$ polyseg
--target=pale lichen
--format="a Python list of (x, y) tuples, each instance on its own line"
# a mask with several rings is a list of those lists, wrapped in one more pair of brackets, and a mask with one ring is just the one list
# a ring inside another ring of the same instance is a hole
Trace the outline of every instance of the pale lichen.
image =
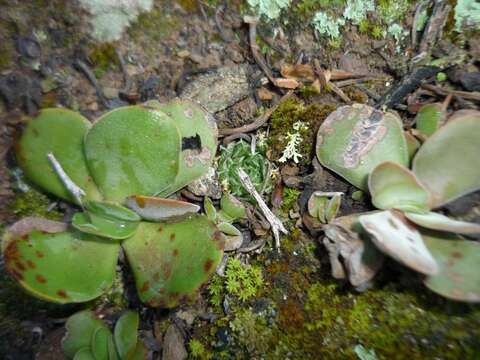
[(316, 31), (321, 35), (325, 35), (330, 37), (332, 39), (338, 39), (340, 35), (340, 27), (346, 23), (343, 18), (335, 18), (324, 12), (320, 11), (315, 14), (312, 22)]
[(290, 5), (290, 0), (248, 0), (248, 3), (251, 8), (253, 8), (258, 15), (263, 16), (270, 20), (278, 18), (282, 10)]
[(357, 1), (359, 0), (347, 0), (346, 6), (343, 15), (345, 19), (350, 20), (354, 24), (359, 24), (362, 20), (366, 18), (368, 12), (374, 11), (375, 7), (374, 0)]
[(479, 27), (480, 25), (480, 3), (476, 0), (458, 0), (455, 9), (455, 29), (457, 32), (461, 32), (462, 28), (466, 26)]
[(286, 136), (288, 142), (283, 152), (282, 156), (279, 160), (279, 162), (285, 162), (291, 159), (297, 164), (303, 155), (299, 153), (299, 147), (303, 139), (300, 133), (300, 131), (309, 129), (307, 125), (299, 121), (293, 124), (294, 133), (288, 132)]
[(92, 35), (96, 40), (103, 42), (108, 42), (120, 39), (124, 31), (138, 16), (142, 12), (151, 10), (153, 6), (153, 0), (105, 0), (101, 1), (97, 0), (80, 0), (81, 5), (91, 14), (90, 22), (93, 28)]

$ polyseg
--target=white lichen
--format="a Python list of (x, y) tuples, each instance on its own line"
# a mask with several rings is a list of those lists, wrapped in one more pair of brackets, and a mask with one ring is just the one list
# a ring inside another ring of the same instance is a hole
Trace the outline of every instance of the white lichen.
[(92, 27), (92, 35), (97, 41), (106, 42), (114, 41), (120, 39), (124, 31), (138, 16), (142, 12), (151, 10), (153, 6), (153, 0), (79, 0), (81, 5), (91, 14), (90, 23)]
[(455, 9), (455, 16), (454, 14), (455, 22), (455, 30), (460, 33), (463, 27), (480, 27), (480, 2), (477, 0), (458, 0)]
[(366, 18), (368, 12), (374, 11), (375, 7), (373, 0), (347, 0), (345, 10), (344, 8), (343, 17), (348, 20), (349, 20), (356, 25)]
[(407, 37), (408, 33), (402, 26), (396, 23), (394, 23), (389, 26), (387, 30), (387, 33), (395, 39), (396, 45), (396, 50), (398, 53), (401, 49), (401, 44), (403, 40)]
[(290, 5), (291, 0), (247, 0), (249, 6), (254, 9), (254, 10), (258, 15), (263, 16), (270, 20), (278, 18), (282, 10)]
[(324, 12), (319, 11), (315, 15), (312, 21), (316, 32), (321, 35), (325, 35), (330, 37), (332, 39), (338, 39), (340, 35), (340, 27), (345, 24), (345, 20), (342, 18), (338, 18), (336, 19)]
[(299, 152), (299, 146), (303, 139), (299, 131), (308, 129), (307, 125), (299, 121), (293, 124), (293, 130), (296, 130), (292, 133), (288, 132), (286, 136), (288, 142), (282, 154), (282, 156), (279, 160), (279, 162), (285, 162), (291, 158), (297, 164), (302, 157), (302, 156)]

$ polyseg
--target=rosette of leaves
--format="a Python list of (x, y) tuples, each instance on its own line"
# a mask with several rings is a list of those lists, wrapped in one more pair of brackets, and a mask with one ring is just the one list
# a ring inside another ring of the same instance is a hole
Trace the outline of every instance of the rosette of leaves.
[(5, 231), (2, 243), (2, 253), (6, 269), (23, 288), (33, 295), (45, 300), (60, 303), (83, 302), (96, 298), (106, 291), (113, 283), (120, 247), (124, 251), (133, 274), (140, 299), (150, 306), (175, 306), (182, 298), (189, 297), (208, 279), (222, 258), (224, 238), (214, 223), (204, 215), (194, 214), (200, 209), (196, 204), (156, 196), (168, 196), (205, 173), (212, 162), (216, 149), (216, 126), (210, 115), (201, 107), (189, 101), (173, 101), (167, 104), (152, 102), (143, 105), (118, 108), (97, 119), (93, 125), (78, 113), (63, 109), (46, 109), (28, 123), (16, 147), (18, 162), (30, 180), (51, 194), (80, 206), (82, 211), (75, 213), (71, 224), (50, 221), (40, 218), (28, 218), (20, 220)]
[(240, 167), (248, 174), (257, 191), (261, 194), (270, 193), (272, 189), (271, 172), (271, 164), (265, 156), (262, 150), (257, 147), (253, 153), (251, 145), (242, 140), (230, 143), (226, 147), (220, 146), (220, 155), (218, 165), (218, 171), (219, 179), (223, 186), (227, 188), (230, 193), (243, 200), (254, 201), (250, 194), (246, 191), (238, 176), (237, 171)]
[[(407, 143), (399, 118), (392, 114), (379, 111), (364, 105), (344, 106), (330, 115), (321, 127), (318, 134), (317, 155), (321, 163), (361, 189), (369, 191), (373, 205), (382, 211), (351, 215), (347, 225), (338, 224), (344, 231), (364, 232), (378, 249), (401, 263), (426, 276), (425, 285), (439, 294), (452, 299), (480, 303), (480, 273), (472, 270), (472, 265), (480, 261), (480, 243), (461, 239), (456, 234), (480, 233), (480, 225), (452, 219), (432, 211), (464, 195), (480, 189), (480, 169), (477, 165), (480, 151), (480, 111), (457, 111), (445, 123), (435, 120), (434, 126), (428, 126), (429, 131), (424, 131), (425, 141), (413, 158), (412, 169), (408, 169), (409, 161)], [(333, 234), (334, 242), (340, 238), (340, 234)]]
[(220, 201), (221, 210), (217, 210), (210, 199), (211, 198), (205, 197), (204, 202), (204, 206), (205, 212), (210, 221), (214, 222), (225, 237), (224, 251), (232, 251), (237, 249), (243, 244), (243, 237), (241, 231), (234, 226), (233, 223), (246, 218), (246, 210), (242, 203), (232, 195), (228, 193), (224, 193)]
[(147, 350), (144, 344), (138, 337), (139, 316), (136, 312), (130, 311), (125, 312), (117, 321), (115, 325), (113, 334), (107, 325), (99, 319), (89, 310), (84, 310), (69, 317), (66, 323), (66, 334), (62, 342), (62, 348), (66, 357), (70, 359), (95, 360), (134, 360), (146, 359), (147, 355)]

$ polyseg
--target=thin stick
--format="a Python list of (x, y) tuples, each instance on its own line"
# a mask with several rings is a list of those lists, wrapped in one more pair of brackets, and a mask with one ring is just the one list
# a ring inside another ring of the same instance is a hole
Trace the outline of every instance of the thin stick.
[(336, 80), (335, 85), (340, 88), (348, 86), (353, 85), (359, 84), (363, 82), (374, 81), (385, 81), (386, 79), (387, 78), (371, 77), (365, 77), (361, 78), (358, 78), (345, 80), (337, 81)]
[(243, 21), (249, 25), (249, 38), (250, 48), (253, 56), (255, 60), (272, 84), (276, 85), (276, 80), (273, 75), (271, 71), (266, 64), (259, 52), (259, 48), (256, 42), (256, 27), (259, 21), (258, 17), (251, 16), (245, 15)]
[(108, 109), (111, 109), (112, 107), (106, 97), (104, 93), (102, 88), (98, 82), (95, 76), (87, 64), (86, 64), (82, 61), (78, 59), (74, 63), (80, 71), (85, 75), (88, 80), (94, 87), (96, 91), (97, 96), (104, 107)]
[(47, 156), (54, 169), (54, 170), (59, 177), (61, 181), (69, 192), (74, 198), (79, 205), (82, 205), (82, 198), (86, 195), (84, 191), (74, 183), (72, 179), (69, 177), (60, 164), (53, 154), (54, 153), (48, 153)]
[(437, 94), (446, 96), (450, 94), (460, 97), (464, 99), (476, 101), (480, 101), (480, 93), (478, 92), (471, 92), (452, 90), (439, 87), (434, 85), (426, 84), (422, 84), (421, 87), (425, 89), (433, 92)]
[(280, 247), (280, 240), (279, 233), (288, 234), (288, 232), (285, 228), (283, 224), (272, 212), (268, 207), (261, 196), (256, 190), (247, 173), (241, 168), (237, 169), (237, 173), (243, 185), (248, 192), (254, 197), (267, 220), (270, 223), (275, 240), (275, 245), (278, 250)]
[(289, 90), (285, 95), (283, 95), (279, 102), (268, 109), (253, 122), (249, 124), (237, 128), (225, 129), (219, 129), (219, 136), (223, 136), (235, 134), (240, 133), (244, 133), (249, 132), (255, 130), (265, 124), (272, 114), (278, 107), (281, 103), (288, 99), (293, 95), (293, 91)]

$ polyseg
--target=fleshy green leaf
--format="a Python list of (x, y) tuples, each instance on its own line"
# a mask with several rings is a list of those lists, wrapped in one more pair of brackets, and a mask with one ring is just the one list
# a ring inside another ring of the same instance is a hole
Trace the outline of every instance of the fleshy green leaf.
[(335, 172), (357, 187), (363, 190), (368, 190), (367, 185), (368, 174), (379, 164), (386, 161), (396, 162), (407, 167), (409, 162), (406, 140), (404, 136), (401, 121), (397, 116), (390, 112), (384, 113), (366, 105), (355, 104), (341, 107), (329, 115), (327, 119), (322, 123), (317, 136), (316, 154), (321, 164)]
[[(147, 103), (146, 105), (158, 108), (172, 118), (180, 133), (182, 146), (180, 157), (178, 173), (174, 183), (171, 188), (172, 193), (185, 186), (205, 173), (211, 164), (216, 153), (218, 132), (215, 120), (203, 107), (192, 101), (184, 99), (176, 99), (165, 104), (160, 104), (153, 101)], [(167, 196), (167, 193), (161, 193), (160, 196)]]
[(216, 221), (214, 218), (213, 220), (209, 218), (211, 220), (218, 223), (223, 222), (231, 223), (234, 222), (235, 219), (222, 210), (218, 210), (220, 211), (216, 211)]
[(121, 359), (130, 359), (134, 353), (136, 348), (138, 335), (139, 317), (138, 313), (133, 311), (128, 311), (120, 317), (115, 326), (114, 333), (114, 337), (117, 350), (119, 355)]
[(109, 331), (106, 325), (101, 320), (97, 319), (93, 313), (88, 310), (83, 310), (69, 317), (65, 325), (66, 327), (66, 335), (62, 341), (62, 347), (63, 351), (68, 358), (73, 358), (78, 351), (85, 348), (90, 350), (91, 342), (97, 330), (101, 329)]
[[(25, 289), (33, 295), (42, 299), (59, 303), (84, 302), (95, 298), (102, 294), (113, 282), (118, 255), (119, 247), (117, 243), (72, 230), (49, 233), (33, 223), (22, 227), (21, 232), (15, 224), (4, 233), (2, 250), (6, 269)], [(45, 220), (45, 222), (62, 225), (61, 223), (52, 222)], [(21, 223), (29, 220), (24, 219)]]
[(99, 118), (88, 132), (85, 139), (85, 152), (88, 166), (95, 181), (107, 200), (115, 201), (120, 203), (124, 201), (126, 197), (137, 194), (151, 196), (161, 192), (166, 193), (173, 193), (172, 186), (178, 173), (181, 144), (180, 135), (177, 128), (169, 117), (159, 110), (143, 106), (132, 106), (113, 110)]
[(108, 360), (119, 360), (119, 358), (114, 341), (113, 336), (113, 335), (109, 337), (108, 342)]
[(427, 138), (432, 135), (436, 131), (438, 130), (445, 120), (446, 115), (444, 110), (442, 108), (442, 104), (436, 103), (428, 104), (421, 107), (417, 114), (415, 118), (416, 124), (416, 128), (420, 134)]
[(326, 209), (328, 201), (328, 197), (324, 195), (320, 192), (314, 192), (310, 197), (307, 205), (309, 214), (313, 217), (319, 219), (322, 223), (326, 223)]
[(440, 270), (437, 274), (427, 277), (424, 284), (431, 290), (443, 296), (454, 300), (480, 303), (480, 273), (478, 267), (480, 263), (480, 242), (461, 240), (445, 234), (446, 233), (423, 233), (424, 241), (432, 254), (436, 260)]
[(480, 233), (480, 224), (477, 224), (463, 221), (455, 220), (441, 214), (436, 213), (432, 212), (424, 213), (410, 213), (406, 212), (405, 215), (408, 219), (416, 224), (426, 228), (436, 230), (462, 234), (471, 234)]
[(336, 216), (340, 208), (341, 202), (341, 196), (340, 194), (336, 194), (329, 200), (326, 208), (325, 215), (325, 219), (327, 223), (330, 223)]
[(82, 232), (111, 239), (126, 239), (134, 234), (138, 226), (139, 222), (137, 221), (128, 221), (114, 220), (88, 212), (77, 212), (72, 219), (72, 226)]
[(87, 201), (84, 205), (86, 209), (90, 212), (100, 216), (114, 220), (118, 220), (122, 221), (133, 222), (140, 221), (141, 219), (139, 215), (134, 211), (122, 206), (117, 203), (102, 201)]
[(16, 155), (18, 161), (28, 178), (47, 191), (67, 201), (74, 202), (73, 198), (69, 193), (54, 170), (47, 157), (47, 153), (53, 153), (69, 177), (81, 188), (85, 191), (87, 199), (100, 199), (101, 195), (89, 174), (83, 149), (83, 143), (85, 135), (91, 126), (89, 121), (79, 114), (70, 110), (57, 108), (59, 109), (45, 109), (36, 117), (29, 122), (16, 146)]
[(94, 333), (92, 337), (91, 344), (91, 351), (93, 355), (96, 360), (107, 360), (109, 351), (108, 346), (109, 341), (112, 336), (111, 331), (107, 328), (97, 328)]
[(144, 344), (141, 340), (137, 341), (137, 342), (135, 350), (132, 356), (131, 356), (129, 360), (147, 360), (148, 351)]
[(166, 199), (154, 197), (141, 196), (137, 195), (127, 198), (126, 205), (140, 215), (143, 219), (153, 221), (159, 221), (182, 216), (198, 212), (200, 208), (198, 205), (183, 201), (171, 199)]
[(480, 189), (480, 166), (478, 166), (480, 150), (480, 111), (458, 111), (448, 120), (446, 124), (429, 137), (417, 153), (413, 162), (413, 172), (417, 177), (428, 189), (433, 195), (433, 207), (439, 207), (461, 196), (474, 191)]
[(213, 204), (213, 203), (209, 197), (205, 196), (204, 201), (204, 209), (208, 219), (213, 222), (216, 222), (217, 218), (217, 211)]
[(166, 223), (150, 223), (142, 222), (134, 236), (124, 241), (123, 246), (134, 275), (140, 299), (148, 305), (153, 306), (172, 307), (177, 305), (182, 298), (190, 296), (206, 281), (215, 270), (223, 255), (223, 235), (206, 216), (198, 215), (192, 215), (182, 221)]
[(362, 226), (368, 233), (374, 244), (382, 251), (406, 266), (421, 273), (428, 275), (432, 275), (438, 272), (438, 267), (434, 259), (424, 244), (420, 233), (415, 229), (408, 225), (402, 213), (397, 211), (388, 210), (360, 216), (359, 221)]
[(410, 161), (411, 161), (418, 150), (420, 146), (420, 142), (409, 132), (407, 130), (404, 134), (407, 146), (408, 156)]
[(233, 225), (229, 223), (225, 222), (218, 224), (218, 229), (222, 232), (227, 235), (237, 236), (241, 235), (241, 232)]
[(224, 193), (221, 198), (220, 203), (221, 210), (230, 217), (233, 221), (246, 218), (246, 210), (243, 204), (236, 198), (232, 195), (228, 193)]
[(74, 360), (96, 360), (93, 354), (89, 348), (82, 348), (84, 349), (80, 349), (75, 355), (73, 359)]
[(380, 209), (397, 209), (407, 211), (425, 211), (429, 210), (429, 206), (430, 194), (410, 170), (396, 163), (390, 162), (384, 162), (376, 167), (369, 176), (369, 188), (374, 206)]

